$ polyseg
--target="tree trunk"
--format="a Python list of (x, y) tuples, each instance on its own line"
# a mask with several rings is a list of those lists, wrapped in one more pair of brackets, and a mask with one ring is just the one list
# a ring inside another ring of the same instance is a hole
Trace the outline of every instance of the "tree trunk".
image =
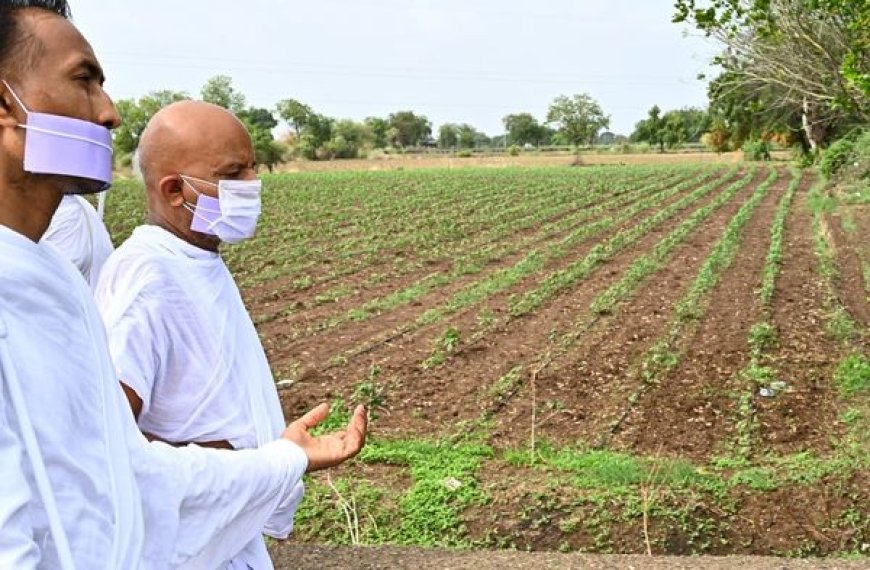
[(818, 118), (814, 112), (813, 106), (809, 102), (808, 98), (804, 97), (803, 101), (802, 116), (802, 125), (812, 154), (817, 154), (824, 137), (824, 127), (819, 124)]

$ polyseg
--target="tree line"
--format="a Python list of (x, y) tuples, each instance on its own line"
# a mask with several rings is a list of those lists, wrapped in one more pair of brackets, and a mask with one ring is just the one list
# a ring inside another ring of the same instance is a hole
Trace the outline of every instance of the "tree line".
[[(362, 157), (377, 149), (405, 149), (423, 146), (454, 150), (493, 147), (518, 149), (530, 146), (559, 145), (579, 147), (598, 143), (643, 142), (662, 151), (688, 143), (702, 142), (717, 152), (743, 148), (747, 143), (765, 145), (772, 140), (812, 156), (838, 138), (858, 136), (870, 119), (870, 2), (850, 0), (676, 0), (674, 22), (691, 24), (722, 43), (723, 51), (715, 60), (721, 72), (708, 83), (708, 107), (663, 110), (655, 104), (627, 138), (609, 132), (610, 118), (597, 101), (585, 93), (556, 96), (542, 120), (527, 112), (512, 113), (503, 118), (504, 133), (491, 138), (468, 123), (444, 123), (434, 132), (430, 119), (409, 109), (360, 121), (329, 117), (296, 99), (283, 99), (272, 109), (250, 107), (227, 75), (217, 75), (202, 87), (201, 98), (233, 111), (250, 129), (259, 162), (269, 167), (291, 158), (321, 159)], [(133, 152), (144, 125), (157, 110), (174, 101), (190, 98), (188, 93), (164, 90), (117, 102), (124, 124), (115, 132), (115, 145), (120, 157)], [(282, 119), (292, 130), (281, 140), (275, 140), (272, 133)]]
[(710, 82), (708, 92), (711, 118), (710, 132), (711, 144), (721, 149), (740, 148), (748, 141), (766, 141), (776, 137), (785, 144), (796, 145), (811, 158), (838, 138), (859, 136), (870, 120), (870, 3), (865, 0), (676, 0), (674, 22), (691, 24), (722, 45), (722, 53), (713, 61), (721, 70)]
[[(397, 111), (385, 117), (368, 117), (362, 121), (338, 119), (321, 114), (303, 102), (292, 98), (279, 101), (273, 109), (248, 106), (245, 95), (235, 88), (229, 75), (217, 75), (206, 82), (199, 93), (202, 99), (230, 110), (244, 123), (251, 133), (259, 163), (270, 168), (288, 158), (302, 158), (312, 160), (361, 157), (375, 149), (404, 149), (418, 147), (436, 147), (446, 149), (464, 149), (552, 144), (578, 146), (594, 144), (603, 130), (609, 128), (610, 118), (596, 101), (586, 94), (556, 97), (550, 106), (545, 120), (540, 123), (531, 113), (514, 113), (503, 118), (505, 133), (492, 138), (469, 124), (445, 123), (434, 134), (432, 122), (425, 116), (410, 110)], [(118, 156), (127, 156), (134, 152), (146, 124), (159, 109), (174, 102), (191, 98), (187, 92), (160, 89), (137, 99), (120, 99), (117, 104), (123, 123), (115, 132), (114, 143)], [(291, 130), (282, 140), (274, 140), (273, 129), (284, 120)]]
[[(480, 148), (507, 148), (518, 149), (548, 145), (577, 147), (633, 141), (658, 145), (662, 151), (687, 142), (697, 142), (710, 123), (706, 110), (692, 108), (661, 112), (657, 106), (651, 110), (648, 118), (638, 123), (630, 137), (609, 133), (610, 117), (594, 99), (585, 93), (555, 97), (542, 121), (529, 112), (512, 113), (503, 118), (504, 133), (491, 137), (467, 123), (443, 123), (435, 132), (431, 121), (424, 115), (408, 110), (398, 111), (385, 117), (368, 117), (361, 121), (333, 118), (317, 112), (311, 106), (292, 98), (279, 101), (273, 109), (248, 106), (245, 95), (235, 88), (230, 77), (220, 74), (208, 80), (199, 93), (202, 99), (230, 110), (245, 124), (252, 136), (258, 163), (270, 168), (285, 160), (296, 158), (315, 160), (362, 157), (377, 149), (403, 149), (425, 147), (458, 150)], [(115, 132), (114, 143), (119, 157), (135, 152), (139, 138), (149, 119), (161, 108), (174, 102), (191, 98), (185, 91), (160, 90), (137, 99), (119, 99), (117, 106), (122, 117), (122, 126)], [(278, 141), (272, 133), (280, 120), (284, 120), (291, 130)]]

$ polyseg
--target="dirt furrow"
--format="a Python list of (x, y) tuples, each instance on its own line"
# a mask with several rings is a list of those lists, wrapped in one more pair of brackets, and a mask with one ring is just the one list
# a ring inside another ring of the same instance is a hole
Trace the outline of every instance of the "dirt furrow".
[(828, 451), (836, 434), (843, 432), (844, 426), (838, 423), (837, 394), (832, 379), (838, 360), (845, 352), (843, 345), (829, 336), (826, 324), (830, 310), (827, 285), (819, 273), (819, 261), (814, 251), (812, 221), (806, 194), (797, 195), (791, 212), (786, 221), (781, 270), (775, 285), (772, 320), (777, 332), (777, 344), (769, 353), (769, 364), (788, 388), (769, 398), (756, 398), (756, 415), (762, 452), (769, 451), (781, 454), (807, 450), (823, 453)]
[[(280, 333), (267, 336), (265, 343), (273, 368), (281, 371), (290, 369), (290, 373), (281, 372), (281, 376), (307, 375), (311, 368), (322, 369), (332, 358), (367, 344), (376, 345), (372, 339), (392, 336), (390, 332), (407, 327), (418, 319), (427, 307), (437, 307), (449, 301), (455, 292), (473, 282), (479, 282), (495, 272), (509, 268), (528, 253), (523, 251), (499, 263), (484, 273), (429, 293), (409, 305), (385, 312), (361, 323), (354, 323), (295, 341), (289, 341)], [(635, 224), (635, 220), (629, 220), (611, 229), (585, 238), (564, 258), (548, 262), (539, 274), (555, 270), (583, 257), (594, 244), (626, 227)], [(391, 346), (403, 346), (408, 343), (417, 344), (416, 338), (429, 338), (421, 350), (432, 352), (431, 337), (441, 334), (448, 324), (444, 323), (434, 325), (408, 335), (406, 339), (395, 339)], [(514, 292), (515, 288), (494, 295), (485, 302), (496, 308)], [(677, 200), (682, 196), (691, 192), (692, 188), (667, 199), (653, 208), (658, 208)], [(364, 360), (369, 361), (390, 347), (385, 346), (365, 356)], [(289, 368), (301, 361), (305, 363), (300, 370), (293, 370)], [(472, 324), (465, 331), (470, 331), (476, 319), (477, 310), (473, 308)], [(524, 282), (534, 282), (537, 275), (525, 277)], [(426, 359), (425, 352), (420, 359)]]
[(724, 446), (732, 437), (733, 424), (728, 421), (737, 402), (736, 396), (746, 383), (737, 374), (749, 361), (747, 339), (750, 328), (760, 319), (762, 308), (758, 293), (770, 240), (770, 226), (780, 199), (791, 181), (791, 175), (783, 169), (779, 177), (758, 206), (741, 232), (739, 249), (732, 263), (710, 294), (708, 311), (689, 338), (684, 339), (680, 363), (661, 378), (646, 391), (613, 441), (614, 446), (628, 448), (637, 452), (651, 454), (659, 452), (704, 461), (716, 452), (724, 451)]
[[(555, 205), (563, 204), (564, 208), (545, 219), (536, 222), (534, 212), (517, 219), (516, 230), (508, 233), (503, 230), (511, 222), (503, 222), (500, 228), (488, 229), (457, 237), (460, 241), (449, 240), (418, 251), (382, 251), (375, 263), (325, 278), (302, 290), (294, 289), (290, 277), (271, 282), (269, 292), (261, 290), (250, 293), (246, 298), (258, 324), (280, 319), (275, 326), (283, 330), (293, 327), (303, 330), (324, 319), (363, 305), (367, 302), (412, 285), (428, 276), (447, 273), (456, 269), (456, 259), (472, 258), (475, 253), (493, 247), (506, 240), (518, 241), (527, 240), (526, 248), (532, 248), (543, 242), (555, 239), (577, 226), (573, 224), (560, 232), (537, 235), (545, 228), (551, 227), (568, 218), (586, 219), (584, 213), (597, 204), (595, 196), (583, 193), (572, 205), (573, 198), (565, 199)], [(634, 186), (608, 194), (608, 200), (627, 194), (638, 193), (642, 186)], [(345, 291), (343, 298), (333, 299), (332, 291)], [(674, 185), (683, 179), (671, 177)], [(503, 259), (494, 259), (491, 264), (497, 263)], [(647, 193), (639, 192), (638, 199)], [(271, 330), (266, 329), (263, 334), (270, 334)]]
[[(469, 243), (458, 249), (449, 249), (446, 242), (440, 245), (443, 252), (438, 260), (432, 260), (413, 255), (406, 258), (394, 257), (387, 253), (383, 262), (301, 291), (290, 291), (286, 298), (278, 297), (265, 310), (254, 307), (265, 335), (280, 329), (285, 332), (296, 328), (298, 336), (304, 334), (304, 330), (331, 316), (340, 315), (351, 309), (358, 308), (370, 301), (409, 287), (422, 280), (434, 276), (447, 274), (457, 269), (456, 260), (464, 257), (470, 259), (469, 255), (491, 246), (498, 248), (498, 241), (510, 240), (517, 241), (526, 240), (525, 249), (532, 248), (546, 242), (555, 240), (575, 228), (588, 219), (586, 212), (596, 204), (588, 196), (579, 207), (572, 208), (567, 202), (564, 209), (551, 217), (507, 235), (499, 234), (476, 244), (472, 239), (462, 240)], [(319, 298), (330, 289), (343, 288), (351, 292), (335, 302), (325, 302)], [(492, 260), (490, 266), (513, 263), (524, 255), (523, 251), (513, 254), (507, 253)], [(579, 221), (561, 231), (540, 233), (560, 221), (573, 217)], [(283, 311), (291, 313), (273, 324), (264, 322)], [(411, 267), (404, 269), (395, 268), (398, 260)], [(633, 191), (613, 193), (614, 198)], [(477, 275), (469, 275), (464, 281), (473, 280)]]
[[(866, 328), (870, 326), (870, 298), (863, 273), (860, 251), (861, 246), (867, 247), (866, 240), (870, 239), (870, 227), (862, 228), (858, 225), (861, 221), (861, 208), (853, 206), (855, 219), (851, 222), (857, 225), (848, 232), (844, 226), (844, 219), (838, 212), (826, 218), (827, 226), (830, 230), (832, 241), (832, 246), (835, 252), (839, 273), (835, 279), (836, 292), (844, 307), (853, 319)], [(870, 208), (865, 209), (870, 213)]]
[[(636, 244), (619, 253), (579, 286), (564, 293), (532, 315), (518, 319), (449, 359), (445, 364), (424, 370), (418, 365), (433, 352), (433, 345), (447, 326), (453, 326), (463, 335), (473, 332), (481, 323), (481, 307), (475, 307), (440, 324), (428, 327), (417, 334), (398, 339), (393, 343), (346, 366), (329, 371), (325, 376), (313, 376), (310, 381), (292, 391), (314, 392), (321, 396), (347, 390), (348, 383), (358, 382), (374, 366), (379, 367), (381, 380), (388, 384), (390, 413), (379, 420), (379, 429), (388, 430), (400, 425), (402, 429), (430, 431), (431, 422), (437, 423), (443, 431), (452, 431), (457, 421), (477, 419), (491, 405), (493, 384), (515, 364), (532, 358), (544, 349), (559, 323), (571, 322), (578, 312), (586, 311), (594, 296), (615, 281), (639, 252), (649, 247), (675, 226), (686, 213), (684, 211), (646, 235)], [(489, 298), (485, 303), (495, 318), (506, 315), (508, 303), (513, 295), (521, 295), (536, 285), (540, 275), (517, 287)], [(737, 176), (717, 185), (717, 189), (685, 210), (692, 211), (707, 202)], [(583, 257), (587, 251), (583, 248), (558, 264), (562, 267)]]
[[(540, 410), (536, 430), (539, 437), (558, 444), (595, 443), (623, 411), (627, 399), (638, 388), (634, 370), (641, 358), (665, 331), (673, 315), (673, 308), (733, 216), (768, 174), (761, 170), (737, 195), (715, 212), (692, 234), (672, 252), (666, 265), (643, 282), (628, 301), (617, 307), (614, 313), (601, 318), (576, 342), (574, 347), (535, 379), (535, 398)], [(511, 428), (519, 422), (530, 426), (531, 408), (531, 386), (525, 386), (504, 410), (498, 424), (502, 429), (495, 432), (506, 444), (529, 438), (530, 427), (517, 435)], [(584, 317), (575, 317), (575, 321), (584, 322)]]

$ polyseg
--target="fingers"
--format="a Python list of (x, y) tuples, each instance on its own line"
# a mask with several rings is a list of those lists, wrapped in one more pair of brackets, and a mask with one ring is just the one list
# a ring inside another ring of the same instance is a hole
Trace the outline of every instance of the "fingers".
[(330, 408), (328, 403), (322, 403), (305, 414), (298, 421), (303, 425), (306, 430), (309, 430), (315, 427), (325, 420), (329, 413)]
[(347, 428), (347, 436), (353, 446), (361, 449), (365, 442), (367, 431), (368, 416), (365, 406), (359, 404), (356, 408)]

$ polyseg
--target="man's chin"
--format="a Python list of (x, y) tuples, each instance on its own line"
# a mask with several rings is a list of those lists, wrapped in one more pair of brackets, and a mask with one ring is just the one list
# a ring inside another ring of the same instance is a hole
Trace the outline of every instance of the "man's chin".
[(63, 176), (61, 179), (59, 186), (62, 193), (66, 195), (78, 195), (99, 193), (107, 190), (111, 185), (111, 183), (85, 178)]

